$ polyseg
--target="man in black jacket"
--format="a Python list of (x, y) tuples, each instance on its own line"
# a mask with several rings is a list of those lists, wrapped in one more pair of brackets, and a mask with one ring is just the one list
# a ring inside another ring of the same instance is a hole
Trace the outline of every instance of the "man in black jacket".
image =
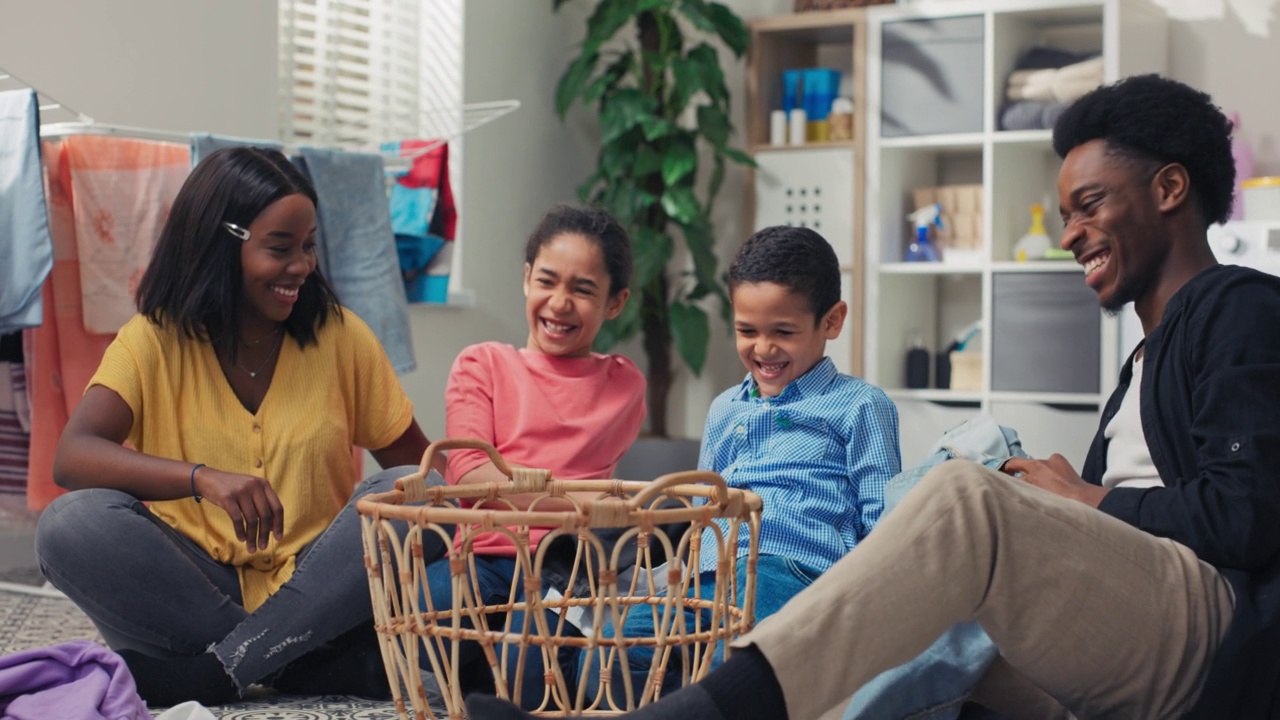
[[(1058, 179), (1065, 248), (1072, 251), (1106, 310), (1133, 302), (1146, 336), (1125, 364), (1080, 475), (1058, 454), (1046, 460), (1010, 460), (1002, 473), (956, 460), (935, 467), (863, 543), (778, 613), (736, 643), (741, 649), (709, 677), (629, 716), (635, 718), (804, 719), (821, 717), (882, 671), (912, 659), (954, 623), (977, 620), (1002, 653), (983, 684), (1017, 689), (1004, 697), (1045, 694), (1079, 718), (1280, 718), (1280, 578), (1280, 278), (1216, 263), (1205, 230), (1228, 216), (1234, 182), (1229, 122), (1202, 92), (1157, 76), (1140, 76), (1096, 90), (1065, 111), (1054, 131), (1054, 149), (1065, 159)], [(479, 720), (523, 717), (496, 702), (475, 699), (470, 716)]]

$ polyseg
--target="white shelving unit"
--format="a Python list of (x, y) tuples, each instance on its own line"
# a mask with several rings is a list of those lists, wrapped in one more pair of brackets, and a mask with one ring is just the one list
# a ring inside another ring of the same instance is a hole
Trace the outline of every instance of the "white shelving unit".
[[(1115, 383), (1122, 352), (1117, 321), (1082, 305), (1077, 295), (1060, 316), (1047, 314), (1019, 337), (993, 337), (994, 317), (1025, 309), (1000, 305), (998, 288), (1041, 286), (1067, 292), (1076, 285), (1090, 296), (1077, 264), (1062, 261), (1014, 262), (1013, 246), (1030, 225), (1029, 205), (1044, 203), (1046, 224), (1054, 241), (1061, 237), (1056, 182), (1060, 161), (1052, 151), (1050, 130), (999, 131), (997, 127), (1006, 81), (1022, 52), (1039, 43), (1078, 51), (1101, 50), (1107, 83), (1129, 75), (1164, 71), (1167, 55), (1165, 14), (1146, 0), (921, 0), (890, 6), (876, 6), (867, 12), (867, 93), (865, 191), (865, 334), (864, 375), (891, 394), (901, 413), (903, 464), (914, 464), (944, 430), (982, 410), (1019, 431), (1028, 452), (1041, 457), (1059, 451), (1080, 468), (1102, 405)], [(935, 38), (941, 42), (980, 42), (981, 80), (946, 97), (958, 103), (981, 92), (982, 131), (967, 127), (960, 132), (894, 136), (882, 126), (883, 92), (885, 38), (905, 29), (935, 32), (957, 18), (972, 18), (950, 26), (982, 29), (981, 37)], [(980, 258), (965, 265), (904, 263), (902, 254), (912, 231), (907, 220), (914, 188), (955, 184), (982, 184), (982, 248)], [(1009, 363), (1009, 347), (1027, 347), (1028, 356), (1082, 327), (1098, 326), (1097, 382), (1086, 376), (1086, 387), (1059, 388), (1050, 372), (1040, 387), (1007, 389), (1007, 374), (992, 372), (997, 356)], [(981, 388), (970, 390), (934, 389), (932, 366), (930, 390), (905, 388), (905, 355), (916, 335), (935, 356), (959, 331), (977, 319), (983, 322)]]

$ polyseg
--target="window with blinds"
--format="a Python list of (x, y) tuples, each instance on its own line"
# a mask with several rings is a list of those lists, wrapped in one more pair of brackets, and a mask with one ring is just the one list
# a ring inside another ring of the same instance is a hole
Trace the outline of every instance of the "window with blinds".
[(279, 0), (280, 124), (283, 142), (290, 145), (361, 146), (404, 138), (448, 136), (461, 121), (461, 78), (462, 0)]

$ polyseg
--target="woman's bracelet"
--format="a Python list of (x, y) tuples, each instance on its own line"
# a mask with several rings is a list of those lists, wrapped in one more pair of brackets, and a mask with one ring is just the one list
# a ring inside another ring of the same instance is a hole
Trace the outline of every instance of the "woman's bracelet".
[(202, 497), (197, 493), (195, 485), (195, 475), (197, 470), (202, 467), (207, 467), (202, 463), (194, 465), (191, 471), (190, 478), (191, 493), (196, 503), (202, 503)]

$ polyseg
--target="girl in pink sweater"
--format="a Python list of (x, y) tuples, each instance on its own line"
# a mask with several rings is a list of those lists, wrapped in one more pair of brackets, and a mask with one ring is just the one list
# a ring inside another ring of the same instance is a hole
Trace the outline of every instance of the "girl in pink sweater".
[[(560, 205), (551, 209), (530, 235), (525, 250), (524, 287), (529, 335), (523, 349), (492, 341), (465, 348), (453, 364), (446, 388), (446, 437), (479, 438), (493, 444), (506, 461), (525, 466), (551, 469), (557, 479), (611, 478), (619, 460), (637, 437), (645, 414), (645, 380), (633, 362), (623, 356), (592, 353), (592, 343), (604, 322), (620, 315), (629, 297), (628, 285), (632, 265), (630, 239), (617, 220), (604, 211)], [(486, 603), (509, 599), (516, 549), (502, 533), (491, 533), (473, 543), (477, 577)], [(482, 451), (451, 450), (446, 478), (450, 484), (507, 480)], [(493, 688), (493, 678), (477, 644), (464, 653), (463, 693)], [(540, 705), (545, 687), (539, 653), (530, 653), (524, 676), (522, 704), (530, 708)], [(445, 558), (427, 567), (434, 608), (451, 607), (450, 563)], [(533, 548), (548, 531), (532, 529), (530, 541)], [(576, 651), (566, 651), (561, 667), (571, 667)]]

